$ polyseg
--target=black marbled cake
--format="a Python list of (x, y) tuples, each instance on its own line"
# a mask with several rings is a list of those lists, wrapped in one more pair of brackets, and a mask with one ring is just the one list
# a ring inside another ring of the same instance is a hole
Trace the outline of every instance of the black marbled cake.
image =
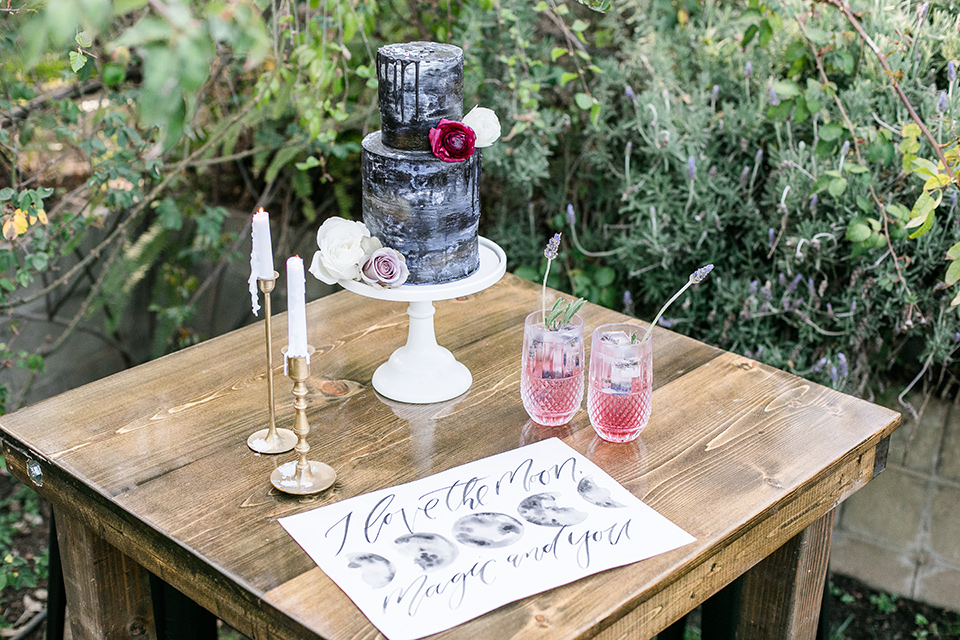
[(464, 162), (443, 162), (430, 152), (428, 133), (441, 119), (460, 120), (462, 116), (462, 50), (452, 45), (421, 42), (383, 46), (376, 55), (382, 130), (366, 136), (362, 143), (362, 175), (363, 219), (371, 234), (404, 255), (410, 273), (407, 284), (442, 284), (470, 276), (479, 266), (478, 246), (480, 154), (478, 149)]

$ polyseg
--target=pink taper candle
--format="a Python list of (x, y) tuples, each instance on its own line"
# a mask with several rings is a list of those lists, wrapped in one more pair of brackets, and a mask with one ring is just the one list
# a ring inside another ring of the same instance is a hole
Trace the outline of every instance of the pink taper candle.
[(305, 279), (303, 261), (299, 256), (293, 256), (286, 261), (287, 291), (288, 335), (287, 357), (308, 357), (308, 350), (305, 307)]

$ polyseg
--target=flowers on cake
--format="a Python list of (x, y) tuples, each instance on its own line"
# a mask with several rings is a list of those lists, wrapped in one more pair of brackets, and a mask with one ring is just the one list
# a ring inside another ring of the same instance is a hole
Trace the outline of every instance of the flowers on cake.
[(476, 106), (463, 118), (462, 122), (473, 130), (476, 135), (475, 147), (480, 148), (490, 147), (501, 136), (501, 126), (498, 118), (493, 110), (483, 107)]
[(461, 162), (471, 157), (475, 148), (490, 147), (501, 135), (501, 126), (495, 113), (490, 109), (477, 106), (473, 109), (460, 122), (441, 118), (436, 127), (430, 129), (428, 135), (432, 153), (441, 160), (447, 162)]
[(436, 127), (430, 129), (428, 136), (433, 154), (442, 161), (449, 162), (460, 162), (466, 160), (473, 154), (476, 138), (475, 132), (468, 126), (461, 122), (444, 119), (441, 119)]
[(391, 248), (383, 247), (375, 251), (367, 258), (360, 271), (361, 280), (369, 284), (388, 288), (404, 284), (409, 274), (404, 257), (398, 252)]
[(319, 249), (314, 255), (309, 271), (318, 279), (327, 284), (335, 284), (340, 280), (352, 280), (361, 281), (379, 288), (400, 286), (405, 282), (409, 274), (404, 257), (393, 249), (384, 247), (378, 238), (371, 237), (369, 230), (362, 222), (352, 221), (332, 216), (323, 222), (317, 232), (317, 242)]

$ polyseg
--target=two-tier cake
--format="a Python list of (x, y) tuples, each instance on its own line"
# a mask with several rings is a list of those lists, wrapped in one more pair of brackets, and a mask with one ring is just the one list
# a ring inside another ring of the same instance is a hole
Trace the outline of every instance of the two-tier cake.
[(362, 198), (363, 220), (372, 235), (404, 256), (409, 270), (408, 284), (441, 284), (465, 278), (478, 269), (479, 184), (481, 161), (479, 149), (462, 161), (452, 162), (442, 160), (431, 152), (429, 133), (443, 119), (457, 121), (462, 118), (463, 52), (457, 46), (425, 42), (412, 42), (385, 46), (379, 49), (377, 56), (378, 93), (382, 130), (369, 134), (362, 142)]

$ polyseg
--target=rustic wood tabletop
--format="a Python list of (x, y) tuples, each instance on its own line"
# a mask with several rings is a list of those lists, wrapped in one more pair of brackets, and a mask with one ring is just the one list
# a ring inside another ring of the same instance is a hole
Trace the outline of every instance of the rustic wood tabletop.
[[(899, 423), (899, 414), (663, 329), (654, 329), (654, 394), (651, 422), (634, 444), (614, 445), (597, 439), (583, 408), (566, 427), (546, 428), (530, 423), (519, 399), (519, 363), (524, 317), (541, 303), (539, 287), (511, 275), (481, 293), (437, 304), (436, 336), (473, 373), (473, 386), (465, 395), (437, 405), (405, 405), (380, 398), (369, 385), (373, 371), (407, 338), (406, 306), (341, 292), (308, 304), (309, 342), (316, 348), (309, 381), (310, 458), (330, 464), (339, 475), (334, 487), (318, 495), (300, 498), (279, 493), (270, 485), (270, 471), (296, 454), (260, 455), (246, 447), (247, 436), (268, 423), (262, 322), (63, 394), (0, 418), (4, 454), (11, 472), (52, 502), (57, 514), (74, 638), (120, 638), (152, 626), (145, 567), (251, 638), (376, 638), (380, 633), (277, 523), (278, 518), (431, 474), (555, 435), (596, 463), (638, 497), (697, 538), (697, 542), (638, 563), (600, 573), (505, 606), (439, 635), (445, 638), (650, 638), (746, 571), (740, 618), (745, 637), (813, 637), (829, 546), (833, 508), (883, 470), (886, 440)], [(284, 314), (273, 322), (277, 424), (288, 427), (294, 417), (290, 382), (283, 374), (279, 349), (287, 340)], [(626, 317), (589, 304), (582, 312), (587, 329)]]

